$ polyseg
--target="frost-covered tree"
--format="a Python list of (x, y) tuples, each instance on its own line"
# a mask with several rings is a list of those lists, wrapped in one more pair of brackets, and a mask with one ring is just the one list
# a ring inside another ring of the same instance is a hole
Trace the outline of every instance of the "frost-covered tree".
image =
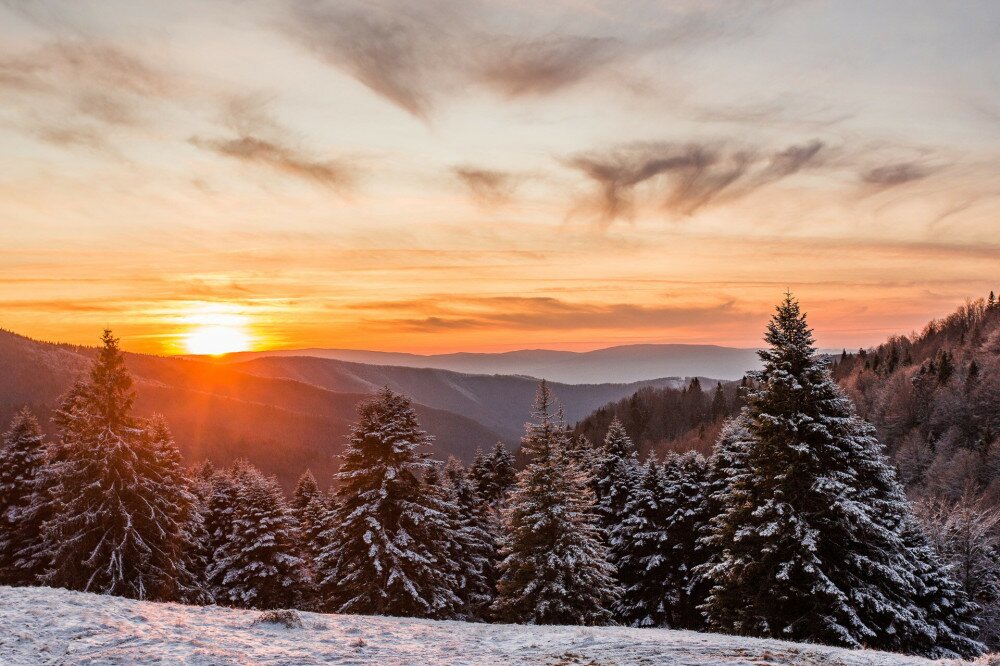
[(658, 627), (667, 625), (664, 583), (671, 574), (666, 567), (667, 555), (671, 545), (667, 540), (665, 529), (666, 512), (663, 500), (664, 490), (660, 465), (651, 457), (640, 471), (636, 484), (632, 487), (622, 522), (614, 526), (612, 533), (612, 557), (616, 564), (622, 586), (622, 595), (615, 607), (615, 614), (622, 623), (634, 627)]
[(436, 493), (427, 492), (420, 478), (432, 464), (418, 449), (432, 440), (419, 426), (411, 400), (386, 388), (361, 404), (337, 478), (338, 485), (333, 507), (327, 516), (328, 529), (323, 532), (324, 546), (316, 561), (328, 607), (336, 612), (441, 618), (452, 617), (461, 602), (456, 592), (455, 563), (449, 560), (450, 544), (456, 540), (446, 504)]
[(456, 458), (451, 457), (446, 465), (443, 485), (444, 495), (453, 518), (454, 539), (451, 543), (452, 551), (450, 558), (456, 565), (457, 594), (462, 602), (460, 614), (466, 620), (486, 620), (489, 616), (489, 608), (493, 600), (496, 580), (495, 563), (498, 534), (495, 521), (495, 511), (480, 497), (461, 464)]
[(953, 578), (961, 585), (967, 596), (979, 606), (978, 619), (983, 631), (980, 638), (994, 649), (1000, 648), (1000, 509), (986, 507), (983, 502), (964, 497), (957, 502), (928, 498), (916, 503), (916, 513), (938, 556), (950, 566)]
[(177, 591), (168, 589), (172, 583), (170, 569), (176, 564), (171, 555), (180, 539), (189, 508), (184, 489), (173, 485), (173, 470), (165, 467), (164, 450), (153, 442), (150, 425), (132, 415), (134, 391), (117, 339), (107, 330), (102, 339), (104, 345), (93, 364), (88, 379), (76, 384), (63, 401), (55, 419), (60, 431), (51, 462), (45, 469), (46, 500), (49, 514), (42, 531), (43, 549), (38, 555), (47, 561), (47, 568), (40, 581), (50, 585), (137, 598), (173, 598)]
[(619, 590), (595, 511), (593, 494), (584, 475), (567, 455), (565, 445), (565, 426), (554, 418), (554, 402), (547, 385), (543, 380), (536, 396), (533, 414), (536, 422), (528, 424), (521, 446), (529, 461), (519, 475), (517, 487), (510, 499), (494, 613), (501, 621), (537, 624), (604, 624), (610, 622)]
[(206, 536), (201, 514), (198, 510), (198, 499), (184, 470), (181, 456), (163, 416), (156, 415), (145, 426), (143, 448), (153, 454), (154, 460), (147, 483), (152, 487), (159, 489), (154, 498), (154, 509), (162, 518), (157, 522), (163, 534), (151, 552), (150, 567), (159, 579), (152, 584), (155, 598), (175, 600), (191, 604), (202, 604), (211, 602), (204, 579), (204, 566), (199, 549)]
[(638, 461), (635, 448), (624, 427), (618, 419), (614, 418), (609, 427), (601, 449), (596, 458), (593, 484), (602, 528), (610, 534), (614, 527), (622, 522), (629, 497), (629, 489), (635, 484), (638, 470)]
[(0, 447), (0, 584), (15, 585), (33, 583), (38, 572), (19, 568), (15, 565), (19, 552), (36, 550), (39, 545), (40, 520), (31, 511), (37, 500), (36, 495), (40, 490), (41, 471), (46, 462), (47, 445), (38, 423), (31, 411), (26, 407), (15, 414), (9, 428), (3, 435)]
[[(707, 540), (718, 552), (703, 572), (712, 587), (703, 609), (712, 628), (729, 632), (859, 647), (872, 647), (937, 656), (978, 654), (983, 647), (970, 638), (967, 610), (958, 596), (952, 595), (952, 618), (944, 619), (921, 590), (920, 565), (904, 535), (913, 521), (907, 502), (871, 426), (859, 419), (814, 352), (812, 333), (797, 303), (789, 294), (777, 309), (764, 336), (770, 347), (760, 352), (763, 365), (741, 419), (749, 437), (739, 443), (739, 455), (723, 491), (716, 494), (723, 507)], [(943, 573), (936, 561), (926, 560), (927, 574)]]
[(239, 489), (233, 470), (220, 470), (213, 473), (210, 480), (210, 493), (203, 513), (204, 527), (207, 541), (206, 550), (208, 554), (205, 578), (210, 594), (221, 602), (226, 592), (224, 582), (226, 571), (215, 564), (225, 555), (223, 549), (227, 543), (232, 532), (236, 513)]
[(475, 483), (477, 492), (481, 498), (495, 506), (503, 502), (516, 484), (517, 476), (513, 457), (502, 442), (497, 442), (492, 451), (488, 454), (479, 451), (470, 469), (470, 477)]
[(291, 509), (296, 519), (300, 520), (303, 512), (313, 499), (322, 496), (322, 492), (319, 488), (317, 481), (311, 471), (307, 469), (299, 478), (293, 493), (291, 503)]
[(704, 600), (698, 588), (697, 568), (707, 559), (706, 548), (699, 540), (710, 518), (708, 497), (709, 485), (709, 466), (705, 458), (693, 451), (682, 454), (670, 454), (661, 467), (661, 510), (664, 514), (662, 527), (667, 549), (662, 555), (666, 575), (662, 580), (665, 597), (663, 603), (667, 625), (676, 628), (701, 629), (705, 623), (698, 607)]
[(250, 467), (237, 478), (237, 496), (230, 533), (218, 552), (210, 570), (210, 577), (220, 583), (215, 595), (217, 603), (240, 607), (261, 609), (286, 608), (297, 605), (303, 588), (308, 582), (303, 560), (298, 554), (298, 541), (294, 522), (277, 481)]

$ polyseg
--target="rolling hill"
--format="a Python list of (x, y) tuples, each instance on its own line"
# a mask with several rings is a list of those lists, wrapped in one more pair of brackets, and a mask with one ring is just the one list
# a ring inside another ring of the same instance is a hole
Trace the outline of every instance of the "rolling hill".
[(369, 364), (419, 368), (432, 368), (464, 373), (485, 374), (525, 375), (567, 384), (628, 383), (668, 377), (704, 376), (733, 380), (741, 378), (746, 371), (760, 367), (756, 350), (708, 345), (666, 344), (641, 344), (612, 347), (584, 352), (549, 350), (523, 350), (499, 353), (460, 353), (428, 355), (356, 350), (328, 349), (281, 350), (232, 354), (220, 359), (224, 363), (243, 362), (264, 357), (303, 356)]
[[(194, 463), (206, 458), (221, 465), (243, 456), (290, 487), (305, 468), (311, 468), (318, 478), (327, 480), (335, 470), (359, 400), (384, 384), (413, 397), (422, 426), (435, 437), (434, 456), (442, 458), (452, 455), (469, 462), (478, 447), (488, 448), (498, 440), (515, 447), (527, 417), (537, 380), (523, 377), (470, 375), (440, 370), (367, 365), (316, 358), (268, 357), (237, 363), (216, 363), (173, 357), (126, 354), (127, 364), (136, 381), (138, 415), (164, 414), (187, 461)], [(62, 393), (88, 368), (95, 348), (39, 342), (0, 329), (0, 430), (22, 404), (31, 406), (45, 426)], [(566, 405), (568, 419), (573, 422), (605, 403), (630, 395), (643, 386), (672, 386), (681, 380), (663, 379), (633, 384), (553, 385), (555, 392)]]

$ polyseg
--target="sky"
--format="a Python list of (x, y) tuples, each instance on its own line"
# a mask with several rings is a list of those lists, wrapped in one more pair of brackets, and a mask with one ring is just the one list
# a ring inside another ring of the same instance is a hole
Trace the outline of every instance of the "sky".
[(774, 305), (789, 288), (800, 298), (823, 348), (853, 348), (917, 329), (966, 300), (1000, 287), (1000, 3), (915, 1), (674, 2), (557, 0), (288, 1), (236, 0), (0, 2), (0, 326), (38, 339), (92, 344), (109, 325), (129, 350), (158, 353), (188, 352), (192, 337), (218, 328), (250, 348), (335, 347), (419, 352), (494, 351), (534, 347), (582, 350), (629, 343), (670, 342), (757, 346)]

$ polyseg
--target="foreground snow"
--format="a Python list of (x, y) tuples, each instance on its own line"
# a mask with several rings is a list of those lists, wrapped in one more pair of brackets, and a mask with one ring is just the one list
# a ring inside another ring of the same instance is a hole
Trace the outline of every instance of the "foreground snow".
[(818, 646), (681, 631), (616, 628), (546, 627), (507, 625), (489, 625), (392, 618), (301, 613), (305, 628), (287, 629), (277, 625), (253, 625), (260, 612), (144, 602), (45, 588), (0, 588), (0, 663), (5, 666), (55, 664), (198, 664), (216, 666), (231, 664), (371, 664), (388, 665), (493, 664), (605, 665), (648, 664), (829, 664), (834, 665), (959, 664), (955, 661), (936, 662), (872, 651), (854, 651)]

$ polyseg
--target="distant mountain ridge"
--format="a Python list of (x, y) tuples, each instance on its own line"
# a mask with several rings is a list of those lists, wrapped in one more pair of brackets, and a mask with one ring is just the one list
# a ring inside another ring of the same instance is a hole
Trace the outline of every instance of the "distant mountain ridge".
[(465, 352), (428, 355), (360, 350), (326, 349), (277, 350), (229, 354), (216, 362), (237, 363), (265, 357), (312, 357), (367, 364), (417, 368), (431, 368), (471, 374), (521, 375), (569, 384), (623, 383), (646, 381), (667, 377), (703, 376), (732, 380), (740, 379), (747, 371), (760, 367), (756, 349), (727, 347), (714, 345), (663, 344), (638, 344), (611, 347), (583, 352), (537, 349), (492, 353), (477, 353)]
[[(307, 466), (322, 480), (330, 478), (355, 417), (355, 405), (379, 387), (387, 385), (414, 398), (421, 425), (435, 438), (433, 455), (443, 460), (452, 454), (468, 462), (478, 448), (489, 448), (498, 440), (515, 447), (528, 416), (537, 380), (521, 376), (473, 375), (442, 370), (366, 364), (307, 357), (264, 357), (238, 363), (212, 363), (201, 360), (127, 353), (126, 362), (136, 381), (136, 411), (141, 417), (161, 412), (166, 418), (186, 460), (194, 463), (206, 458), (223, 465), (244, 456), (289, 487)], [(61, 395), (89, 366), (96, 348), (37, 341), (0, 329), (0, 430), (5, 429), (13, 413), (24, 404), (30, 406), (52, 435), (50, 416)], [(574, 422), (604, 404), (618, 400), (646, 386), (657, 387), (681, 386), (686, 379), (665, 378), (627, 384), (566, 385), (553, 382), (552, 388), (565, 407), (567, 420)]]

